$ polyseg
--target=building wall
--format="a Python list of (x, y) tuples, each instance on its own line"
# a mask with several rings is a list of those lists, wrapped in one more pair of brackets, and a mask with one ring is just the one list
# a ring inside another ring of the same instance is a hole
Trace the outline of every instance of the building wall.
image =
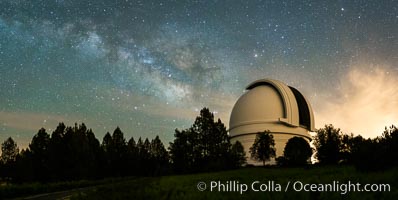
[[(308, 131), (314, 131), (314, 118), (311, 106), (302, 94), (296, 89), (276, 80), (268, 79), (260, 79), (252, 83), (246, 88), (247, 90), (237, 101), (232, 109), (229, 126), (229, 134), (231, 138), (231, 142), (240, 141), (245, 148), (248, 164), (252, 164), (259, 165), (263, 163), (254, 161), (250, 157), (249, 149), (253, 145), (257, 132), (269, 131), (274, 136), (276, 152), (276, 157), (282, 156), (286, 144), (289, 139), (295, 136), (304, 137), (308, 142), (312, 139)], [(274, 158), (269, 164), (275, 164)]]
[[(292, 130), (296, 130), (296, 132), (270, 132), (273, 136), (275, 142), (276, 156), (275, 158), (280, 157), (278, 156), (283, 156), (283, 152), (286, 144), (289, 139), (296, 136), (301, 137), (307, 140), (307, 142), (310, 142), (310, 135), (304, 128), (298, 127), (295, 128), (290, 129)], [(259, 162), (254, 160), (250, 158), (250, 153), (249, 151), (255, 140), (256, 136), (259, 131), (254, 131), (256, 132), (246, 133), (242, 134), (231, 137), (231, 143), (233, 144), (237, 141), (241, 142), (243, 146), (246, 153), (247, 161), (248, 164), (255, 165), (262, 165), (262, 162)], [(271, 161), (266, 163), (267, 164), (276, 164), (275, 159), (272, 159)]]

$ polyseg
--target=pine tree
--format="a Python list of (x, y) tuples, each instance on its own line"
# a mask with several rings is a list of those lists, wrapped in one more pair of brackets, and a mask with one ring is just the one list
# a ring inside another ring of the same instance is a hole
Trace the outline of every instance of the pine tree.
[(2, 153), (1, 156), (1, 163), (5, 165), (9, 164), (10, 163), (15, 162), (19, 153), (19, 149), (16, 142), (10, 137), (4, 141), (1, 146)]
[(66, 127), (64, 123), (60, 123), (57, 127), (53, 132), (50, 139), (49, 152), (50, 172), (53, 180), (61, 180), (66, 179), (67, 175), (66, 174), (67, 169), (68, 171), (67, 163), (67, 159), (69, 158), (65, 156), (68, 154), (65, 139), (65, 135)]
[(128, 175), (137, 175), (139, 174), (137, 170), (139, 169), (138, 166), (139, 165), (138, 161), (138, 148), (136, 143), (133, 137), (131, 137), (127, 144), (127, 171)]
[(119, 127), (117, 127), (114, 131), (112, 135), (112, 140), (110, 148), (110, 155), (112, 167), (112, 174), (118, 176), (122, 175), (126, 173), (126, 169), (127, 147), (126, 141), (123, 133)]
[(48, 173), (50, 168), (49, 163), (49, 151), (50, 137), (49, 135), (44, 128), (41, 128), (38, 132), (33, 138), (30, 144), (29, 145), (29, 149), (31, 154), (33, 163), (33, 168), (35, 180), (42, 181), (48, 181), (49, 179), (49, 173)]
[(169, 156), (168, 153), (160, 139), (159, 136), (156, 136), (155, 139), (152, 140), (150, 146), (151, 146), (150, 151), (151, 156), (154, 162), (154, 173), (157, 174), (161, 174), (166, 172), (168, 167)]
[(219, 118), (215, 123), (213, 112), (212, 114), (208, 108), (204, 108), (200, 111), (200, 115), (195, 120), (191, 128), (182, 131), (176, 130), (175, 135), (175, 139), (173, 143), (170, 143), (170, 150), (171, 158), (174, 167), (177, 172), (196, 171), (204, 171), (224, 169), (229, 167), (230, 150), (231, 147), (225, 126)]
[(237, 141), (232, 145), (231, 152), (231, 164), (234, 168), (238, 168), (246, 164), (246, 153), (245, 153), (243, 145), (238, 141)]

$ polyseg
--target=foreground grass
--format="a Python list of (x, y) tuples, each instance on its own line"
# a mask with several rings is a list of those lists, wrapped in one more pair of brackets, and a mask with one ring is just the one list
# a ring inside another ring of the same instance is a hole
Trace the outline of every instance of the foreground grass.
[[(382, 172), (363, 173), (356, 171), (353, 167), (332, 166), (327, 167), (313, 167), (308, 169), (296, 168), (248, 168), (236, 170), (212, 173), (206, 173), (190, 175), (182, 175), (147, 178), (140, 178), (118, 183), (99, 186), (95, 189), (91, 191), (74, 195), (72, 199), (98, 200), (103, 199), (243, 199), (259, 199), (349, 199), (396, 199), (398, 196), (398, 169), (394, 169)], [(374, 184), (387, 183), (391, 185), (391, 192), (350, 192), (346, 194), (341, 194), (341, 192), (297, 192), (293, 190), (291, 185), (287, 192), (284, 191), (286, 186), (289, 181), (293, 184), (293, 182), (298, 181), (305, 183), (320, 183), (325, 184), (337, 181), (344, 183), (348, 182), (365, 184), (369, 183)], [(238, 181), (248, 185), (248, 190), (242, 193), (233, 191), (227, 192), (210, 191), (210, 181), (219, 181), (224, 184), (228, 181)], [(251, 182), (257, 181), (268, 184), (268, 180), (282, 185), (282, 191), (272, 190), (255, 192), (251, 190)], [(207, 186), (206, 190), (201, 192), (197, 188), (198, 182), (204, 182)]]
[(111, 185), (118, 182), (123, 181), (127, 181), (133, 178), (109, 178), (101, 180), (88, 180), (70, 181), (50, 183), (39, 183), (37, 182), (33, 183), (13, 184), (9, 184), (0, 186), (0, 199), (8, 198), (12, 198), (38, 194), (55, 192), (79, 188), (109, 184)]

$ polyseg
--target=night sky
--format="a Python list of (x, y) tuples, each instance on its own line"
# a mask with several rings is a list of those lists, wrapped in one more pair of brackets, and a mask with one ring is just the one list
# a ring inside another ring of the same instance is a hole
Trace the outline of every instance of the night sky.
[(281, 0), (259, 1), (238, 1), (228, 0), (188, 1), (78, 0), (74, 1), (62, 0), (33, 1), (23, 0), (0, 0), (0, 142), (12, 135), (20, 147), (26, 147), (39, 128), (44, 127), (51, 133), (58, 123), (62, 121), (69, 125), (82, 122), (93, 129), (100, 142), (107, 131), (112, 132), (118, 125), (128, 138), (148, 137), (153, 138), (158, 134), (165, 144), (173, 140), (174, 130), (189, 127), (201, 108), (208, 107), (228, 126), (229, 116), (233, 105), (249, 83), (260, 78), (271, 78), (280, 80), (298, 89), (308, 98), (315, 112), (316, 129), (330, 123), (348, 133), (360, 134), (368, 138), (380, 135), (385, 126), (398, 123), (398, 2), (378, 0), (372, 1), (287, 1)]

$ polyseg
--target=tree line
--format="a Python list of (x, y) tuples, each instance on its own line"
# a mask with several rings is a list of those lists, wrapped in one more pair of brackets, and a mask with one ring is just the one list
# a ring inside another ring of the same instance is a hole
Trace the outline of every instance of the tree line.
[(381, 136), (374, 138), (368, 138), (366, 139), (359, 135), (355, 136), (352, 134), (343, 134), (339, 128), (336, 128), (331, 125), (325, 125), (325, 127), (318, 130), (314, 140), (314, 144), (316, 149), (316, 153), (315, 155), (320, 164), (324, 164), (328, 165), (333, 164), (349, 164), (353, 165), (358, 169), (364, 171), (384, 170), (390, 168), (398, 166), (398, 128), (393, 125), (385, 129)]
[(364, 171), (370, 171), (383, 170), (398, 166), (398, 128), (393, 125), (388, 128), (386, 127), (382, 135), (375, 138), (370, 138), (366, 139), (359, 135), (355, 136), (352, 134), (343, 134), (339, 128), (336, 128), (330, 124), (317, 130), (313, 140), (314, 149), (312, 149), (306, 140), (300, 137), (294, 137), (288, 140), (284, 149), (283, 156), (275, 158), (275, 149), (275, 143), (272, 134), (268, 131), (258, 133), (254, 143), (250, 149), (251, 157), (258, 161), (262, 161), (263, 165), (274, 157), (277, 164), (281, 166), (300, 166), (309, 164), (311, 155), (315, 152), (314, 158), (317, 160), (317, 165), (334, 165), (338, 164), (353, 165), (359, 170)]
[(226, 128), (220, 119), (214, 121), (214, 116), (208, 108), (203, 108), (191, 127), (185, 130), (175, 130), (175, 138), (167, 150), (158, 136), (151, 140), (140, 138), (136, 141), (132, 136), (127, 142), (121, 129), (117, 127), (112, 134), (106, 132), (101, 144), (91, 129), (87, 128), (85, 124), (76, 124), (70, 127), (60, 122), (52, 134), (47, 133), (46, 129), (42, 128), (35, 134), (27, 148), (20, 151), (15, 141), (10, 137), (3, 142), (1, 147), (2, 151), (0, 163), (0, 178), (15, 182), (26, 182), (37, 181), (42, 182), (87, 179), (98, 179), (106, 177), (131, 176), (155, 176), (176, 173), (188, 173), (220, 170), (236, 168), (242, 166), (246, 160), (243, 147), (239, 142), (231, 145)]
[[(101, 142), (96, 138), (92, 130), (86, 127), (84, 123), (68, 127), (63, 123), (59, 123), (55, 130), (50, 134), (42, 127), (34, 136), (28, 147), (20, 151), (16, 143), (11, 137), (5, 140), (1, 145), (0, 176), (2, 180), (17, 182), (26, 182), (37, 181), (42, 182), (87, 179), (98, 179), (106, 177), (131, 176), (154, 176), (170, 174), (205, 172), (238, 168), (244, 166), (247, 158), (244, 148), (240, 142), (231, 143), (225, 126), (220, 119), (215, 120), (212, 112), (207, 108), (203, 108), (190, 128), (183, 130), (175, 130), (174, 139), (167, 149), (158, 136), (151, 140), (147, 138), (135, 140), (132, 136), (127, 142), (121, 129), (117, 127), (112, 134), (107, 132)], [(360, 136), (342, 134), (340, 129), (327, 124), (325, 127), (317, 130), (314, 140), (315, 149), (312, 149), (307, 141), (300, 137), (294, 137), (288, 140), (282, 157), (275, 158), (275, 142), (272, 135), (269, 131), (259, 132), (252, 147), (249, 149), (250, 157), (264, 163), (274, 157), (278, 165), (285, 166), (301, 166), (310, 164), (310, 158), (314, 151), (319, 164), (347, 164), (354, 165), (360, 170), (377, 170), (397, 166), (398, 140), (398, 129), (394, 126), (386, 129), (382, 135), (373, 139), (365, 139)]]
[(2, 145), (1, 170), (1, 177), (11, 179), (15, 182), (38, 181), (42, 182), (53, 181), (59, 181), (83, 179), (94, 179), (112, 176), (155, 175), (164, 173), (169, 167), (167, 151), (158, 136), (151, 140), (147, 138), (144, 140), (140, 138), (136, 142), (133, 137), (128, 141), (125, 140), (124, 135), (119, 126), (115, 129), (112, 135), (108, 132), (104, 137), (102, 143), (99, 142), (92, 130), (87, 128), (85, 124), (77, 124), (73, 127), (66, 127), (64, 123), (60, 123), (50, 136), (43, 127), (34, 137), (28, 147), (20, 152), (16, 144), (12, 138), (8, 138)]

